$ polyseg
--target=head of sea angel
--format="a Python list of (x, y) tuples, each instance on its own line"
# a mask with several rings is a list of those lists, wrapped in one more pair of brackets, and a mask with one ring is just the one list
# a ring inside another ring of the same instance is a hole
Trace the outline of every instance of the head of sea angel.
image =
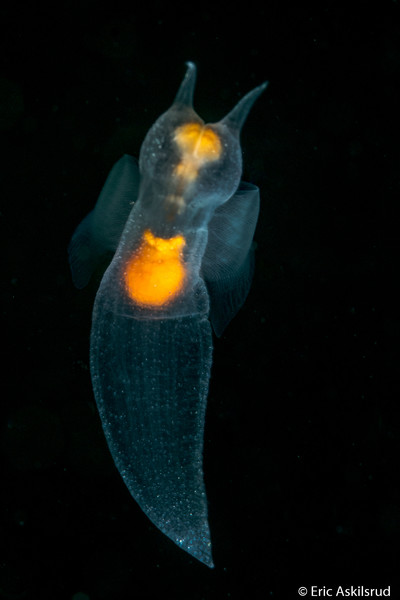
[(188, 62), (186, 73), (171, 107), (156, 121), (147, 134), (140, 151), (139, 164), (141, 175), (141, 193), (150, 200), (153, 216), (156, 220), (174, 222), (178, 227), (181, 220), (194, 220), (199, 213), (207, 221), (219, 205), (225, 202), (235, 193), (240, 181), (242, 170), (242, 160), (239, 136), (243, 124), (254, 102), (267, 86), (267, 82), (255, 88), (242, 98), (232, 110), (222, 119), (216, 123), (205, 124), (193, 108), (193, 95), (196, 77), (196, 68), (193, 62)]

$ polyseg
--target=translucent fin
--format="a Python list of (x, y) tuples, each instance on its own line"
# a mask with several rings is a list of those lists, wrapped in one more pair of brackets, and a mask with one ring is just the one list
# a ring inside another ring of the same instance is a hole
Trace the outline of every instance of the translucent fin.
[(253, 257), (252, 242), (259, 212), (259, 191), (257, 187), (242, 181), (237, 191), (226, 203), (217, 208), (210, 223), (207, 247), (202, 264), (202, 272), (210, 297), (210, 319), (216, 335), (220, 336), (225, 328), (236, 314), (243, 304), (249, 291), (253, 274)]
[(101, 191), (95, 207), (83, 220), (74, 232), (68, 248), (69, 259), (73, 281), (76, 287), (80, 289), (86, 286), (95, 270), (104, 262), (105, 255), (109, 254), (111, 259), (115, 251), (127, 219), (138, 194), (140, 179), (137, 161), (129, 155), (124, 155), (113, 167)]

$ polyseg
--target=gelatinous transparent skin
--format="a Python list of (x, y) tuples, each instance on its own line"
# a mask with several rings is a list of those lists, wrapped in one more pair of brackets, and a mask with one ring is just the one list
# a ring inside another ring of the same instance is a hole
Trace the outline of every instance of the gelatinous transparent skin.
[(240, 183), (241, 170), (240, 129), (254, 101), (265, 88), (266, 83), (247, 94), (227, 116), (218, 123), (205, 124), (191, 107), (196, 71), (194, 63), (188, 63), (187, 71), (172, 107), (155, 122), (143, 142), (138, 165), (133, 158), (126, 155), (113, 167), (94, 209), (80, 224), (73, 236), (69, 248), (70, 263), (75, 285), (84, 288), (105, 253), (115, 252), (102, 280), (94, 304), (91, 338), (91, 373), (94, 392), (107, 442), (117, 467), (132, 495), (152, 522), (175, 543), (209, 567), (213, 566), (202, 462), (205, 413), (212, 357), (211, 325), (219, 336), (243, 303), (250, 287), (253, 266), (251, 245), (259, 211), (259, 190), (250, 184)]

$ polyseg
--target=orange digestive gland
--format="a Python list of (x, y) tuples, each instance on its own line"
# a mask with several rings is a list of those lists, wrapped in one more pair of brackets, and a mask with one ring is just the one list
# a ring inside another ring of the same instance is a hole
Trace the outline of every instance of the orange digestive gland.
[(183, 289), (185, 278), (185, 267), (182, 261), (182, 250), (185, 245), (185, 239), (180, 235), (167, 239), (156, 237), (150, 230), (146, 230), (143, 235), (141, 244), (128, 264), (125, 275), (126, 284), (129, 296), (140, 305), (161, 308), (171, 300)]

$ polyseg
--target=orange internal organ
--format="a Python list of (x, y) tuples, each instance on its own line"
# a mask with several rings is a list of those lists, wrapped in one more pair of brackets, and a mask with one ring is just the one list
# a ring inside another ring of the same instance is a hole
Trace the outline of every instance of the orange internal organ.
[(180, 235), (167, 239), (156, 237), (150, 230), (146, 230), (143, 235), (141, 244), (129, 262), (125, 274), (125, 278), (128, 294), (138, 304), (150, 307), (161, 308), (176, 296), (183, 288), (186, 274), (181, 254), (182, 249), (185, 245), (185, 239)]
[(174, 139), (179, 148), (181, 155), (181, 160), (178, 164), (175, 170), (176, 175), (190, 181), (194, 180), (197, 176), (199, 168), (205, 164), (219, 159), (222, 151), (222, 147), (220, 139), (215, 131), (209, 127), (196, 123), (188, 123), (177, 128), (175, 132)]

